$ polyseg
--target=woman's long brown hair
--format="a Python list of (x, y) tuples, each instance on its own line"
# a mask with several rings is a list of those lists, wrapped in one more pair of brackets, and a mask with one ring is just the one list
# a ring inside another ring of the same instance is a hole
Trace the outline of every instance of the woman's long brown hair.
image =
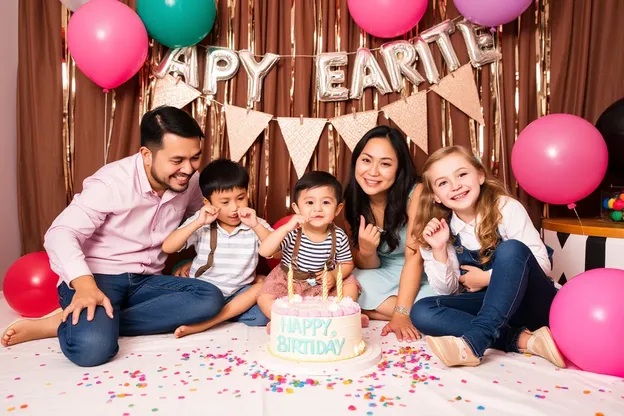
[(435, 202), (433, 188), (429, 174), (432, 165), (453, 154), (462, 156), (479, 172), (485, 176), (485, 180), (481, 187), (476, 208), (479, 221), (475, 231), (481, 245), (480, 254), (482, 264), (488, 263), (497, 244), (498, 238), (497, 229), (502, 217), (499, 207), (500, 197), (509, 195), (503, 184), (489, 173), (478, 159), (468, 150), (460, 146), (449, 146), (440, 149), (430, 155), (423, 167), (422, 179), (423, 189), (419, 202), (413, 233), (414, 237), (422, 247), (430, 249), (423, 236), (424, 228), (432, 218), (450, 220), (451, 210), (441, 204)]

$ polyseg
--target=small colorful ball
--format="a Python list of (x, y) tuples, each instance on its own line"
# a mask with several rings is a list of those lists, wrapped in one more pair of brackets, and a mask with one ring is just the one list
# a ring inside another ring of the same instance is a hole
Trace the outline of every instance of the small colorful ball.
[(623, 216), (621, 211), (612, 211), (610, 214), (611, 218), (615, 221), (622, 221)]
[(609, 209), (613, 209), (613, 205), (615, 201), (615, 200), (616, 199), (613, 198), (609, 199), (608, 203), (608, 207)]
[(624, 210), (624, 200), (618, 199), (614, 201), (613, 208), (613, 209), (619, 211), (621, 211), (623, 208)]
[(624, 192), (622, 193), (620, 193), (619, 198), (620, 200), (624, 200)]
[(604, 198), (602, 203), (603, 207), (603, 208), (608, 209), (609, 209), (609, 202), (610, 198)]

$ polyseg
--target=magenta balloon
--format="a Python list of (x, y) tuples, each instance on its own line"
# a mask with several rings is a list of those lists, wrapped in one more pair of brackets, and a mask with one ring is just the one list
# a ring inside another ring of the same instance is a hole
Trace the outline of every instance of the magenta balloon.
[(608, 162), (608, 153), (606, 144), (598, 130), (590, 123), (579, 117), (567, 114), (552, 114), (538, 119), (528, 125), (520, 134), (512, 149), (511, 163), (513, 172), (521, 187), (538, 200), (552, 204), (569, 204), (577, 202), (590, 194), (598, 187), (605, 175)]
[(586, 371), (624, 377), (624, 303), (622, 299), (624, 292), (624, 270), (605, 268), (589, 270), (573, 278), (560, 289), (551, 306), (550, 315), (550, 327), (554, 338), (561, 352), (578, 367)]
[(67, 34), (68, 48), (80, 70), (95, 83), (105, 89), (112, 89), (124, 83), (137, 73), (145, 61), (148, 51), (148, 37), (146, 29), (138, 15), (129, 7), (117, 0), (92, 0), (79, 8), (72, 16), (68, 25)]
[(358, 26), (371, 35), (382, 38), (391, 38), (402, 35), (416, 26), (423, 16), (427, 8), (428, 0), (348, 0), (348, 6), (351, 16)]
[(460, 13), (471, 22), (490, 27), (495, 27), (512, 21), (518, 18), (531, 4), (534, 0), (454, 0), (455, 5)]

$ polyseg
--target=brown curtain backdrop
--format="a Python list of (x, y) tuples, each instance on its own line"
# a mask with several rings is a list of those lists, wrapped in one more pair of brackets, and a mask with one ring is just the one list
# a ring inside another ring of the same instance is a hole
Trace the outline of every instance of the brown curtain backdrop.
[[(552, 2), (552, 12), (551, 16), (552, 34), (551, 98), (550, 109), (552, 113), (569, 113), (582, 117), (594, 124), (609, 105), (624, 96), (624, 77), (621, 72), (624, 67), (624, 54), (620, 53), (624, 32), (622, 21), (624, 14), (624, 2), (619, 0), (567, 1), (559, 1)], [(599, 216), (600, 211), (600, 188), (616, 185), (624, 185), (624, 178), (619, 178), (607, 173), (601, 187), (592, 194), (577, 204), (577, 211), (581, 217)], [(550, 216), (576, 216), (573, 212), (562, 206), (549, 206)]]
[[(594, 121), (605, 106), (624, 94), (621, 70), (623, 57), (614, 53), (615, 39), (621, 39), (623, 30), (617, 19), (624, 5), (617, 0), (591, 0), (561, 1), (538, 0), (518, 21), (506, 25), (495, 34), (504, 56), (499, 66), (501, 93), (500, 109), (495, 99), (494, 65), (474, 71), (484, 111), (486, 125), (482, 132), (474, 121), (433, 93), (428, 95), (429, 153), (450, 143), (471, 147), (497, 175), (508, 182), (513, 193), (525, 204), (537, 225), (541, 217), (542, 205), (517, 188), (509, 163), (512, 145), (519, 131), (546, 111), (548, 86), (550, 90), (550, 110), (571, 112)], [(20, 0), (20, 49), (18, 77), (19, 198), (23, 253), (41, 250), (43, 235), (53, 220), (75, 193), (80, 192), (82, 181), (104, 165), (105, 114), (110, 131), (109, 162), (134, 154), (139, 148), (139, 123), (150, 80), (144, 71), (106, 96), (73, 65), (63, 42), (64, 13), (58, 0)], [(350, 18), (346, 0), (218, 0), (218, 14), (216, 26), (202, 44), (223, 46), (238, 50), (250, 49), (257, 54), (265, 53), (314, 55), (322, 52), (343, 51), (355, 52), (358, 47), (378, 48), (385, 41), (367, 36)], [(321, 103), (316, 101), (314, 59), (282, 57), (265, 79), (261, 102), (253, 108), (277, 116), (332, 117), (357, 111), (377, 109), (400, 98), (398, 94), (380, 95), (369, 89), (361, 100), (336, 103)], [(277, 123), (271, 122), (265, 134), (260, 136), (242, 162), (250, 169), (252, 202), (259, 213), (271, 223), (288, 213), (287, 200), (296, 176)], [(199, 98), (189, 109), (206, 130), (204, 165), (216, 156), (228, 156), (227, 134), (222, 108)], [(310, 165), (311, 169), (328, 170), (345, 183), (349, 171), (350, 151), (329, 125), (324, 131)], [(419, 26), (403, 37), (407, 39), (440, 22), (459, 15), (451, 0), (433, 0)], [(247, 78), (242, 67), (236, 78), (219, 84), (218, 101), (246, 107)], [(468, 58), (461, 34), (455, 33), (452, 40), (461, 63), (468, 63)], [(414, 159), (418, 168), (422, 167), (427, 155), (412, 144)], [(442, 76), (447, 73), (437, 47), (432, 47)], [(165, 50), (154, 44), (151, 58), (157, 61)], [(350, 64), (346, 69), (348, 86), (354, 56), (350, 54)], [(550, 70), (550, 86), (543, 74)], [(134, 8), (136, 0), (122, 1)], [(200, 75), (205, 60), (200, 56)], [(389, 123), (381, 114), (379, 123)], [(505, 138), (501, 144), (499, 130)]]

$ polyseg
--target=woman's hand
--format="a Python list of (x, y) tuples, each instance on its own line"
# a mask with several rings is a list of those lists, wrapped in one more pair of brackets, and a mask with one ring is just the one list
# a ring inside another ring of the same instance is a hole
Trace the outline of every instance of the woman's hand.
[(381, 335), (385, 336), (390, 333), (395, 333), (397, 340), (410, 342), (415, 341), (421, 338), (420, 334), (417, 329), (413, 325), (409, 316), (397, 313), (395, 313), (390, 321), (383, 327)]
[(358, 239), (359, 247), (360, 251), (367, 253), (375, 253), (380, 243), (380, 234), (379, 229), (376, 225), (370, 224), (366, 225), (364, 217), (360, 215), (360, 225), (358, 235)]

